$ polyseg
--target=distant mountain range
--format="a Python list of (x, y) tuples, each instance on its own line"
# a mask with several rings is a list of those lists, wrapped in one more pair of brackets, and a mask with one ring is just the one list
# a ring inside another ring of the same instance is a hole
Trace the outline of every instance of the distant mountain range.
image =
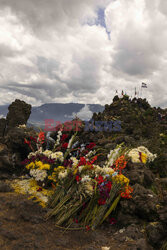
[[(34, 107), (32, 107), (31, 115), (28, 121), (28, 124), (36, 125), (40, 125), (40, 126), (44, 125), (45, 121), (45, 119), (54, 119), (54, 121), (57, 121), (64, 122), (68, 120), (72, 120), (76, 116), (83, 120), (90, 120), (94, 112), (101, 112), (104, 110), (104, 106), (103, 106), (99, 104), (89, 104), (69, 103), (64, 104), (62, 103), (47, 103), (49, 104), (44, 104), (40, 106)], [(6, 116), (8, 112), (8, 106), (10, 105), (1, 105), (0, 108), (0, 118), (5, 117), (7, 117)]]

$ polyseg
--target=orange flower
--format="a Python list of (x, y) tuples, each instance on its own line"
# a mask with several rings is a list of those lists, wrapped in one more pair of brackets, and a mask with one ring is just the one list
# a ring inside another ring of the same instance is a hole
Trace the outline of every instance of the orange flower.
[(133, 190), (130, 186), (127, 186), (125, 189), (125, 191), (121, 193), (121, 197), (123, 198), (127, 198), (128, 199), (132, 198), (131, 192), (132, 194)]
[(127, 163), (127, 162), (124, 155), (120, 156), (114, 163), (114, 168), (112, 168), (116, 171), (120, 171), (120, 175), (121, 174), (121, 170), (125, 168)]

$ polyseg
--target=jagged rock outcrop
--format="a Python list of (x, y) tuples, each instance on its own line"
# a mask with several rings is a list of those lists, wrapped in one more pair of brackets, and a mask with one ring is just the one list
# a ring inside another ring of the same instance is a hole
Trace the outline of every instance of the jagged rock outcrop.
[(16, 99), (8, 108), (9, 111), (6, 118), (8, 128), (9, 127), (15, 127), (21, 125), (26, 124), (29, 117), (31, 113), (31, 105), (26, 103), (23, 101)]
[(31, 151), (24, 142), (24, 138), (28, 138), (30, 136), (36, 136), (36, 132), (31, 128), (27, 128), (26, 126), (21, 128), (17, 127), (20, 125), (26, 124), (29, 117), (31, 113), (31, 105), (28, 104), (23, 101), (17, 99), (8, 107), (9, 111), (5, 120), (4, 118), (0, 119), (0, 179), (2, 179), (9, 178), (13, 173), (18, 174), (22, 170), (21, 163), (26, 157), (29, 152)]

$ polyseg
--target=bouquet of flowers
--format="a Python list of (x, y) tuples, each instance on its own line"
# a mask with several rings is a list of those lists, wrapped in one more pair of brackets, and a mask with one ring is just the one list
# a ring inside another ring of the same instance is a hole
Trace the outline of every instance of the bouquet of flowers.
[(67, 135), (62, 134), (59, 130), (55, 144), (52, 150), (43, 150), (43, 144), (45, 139), (44, 134), (40, 133), (37, 139), (38, 150), (30, 153), (24, 163), (30, 175), (41, 187), (49, 188), (52, 187), (53, 192), (48, 201), (49, 211), (46, 218), (54, 217), (57, 224), (55, 225), (69, 227), (74, 221), (80, 223), (81, 226), (95, 229), (98, 225), (102, 224), (115, 209), (120, 199), (123, 198), (130, 199), (133, 190), (129, 185), (129, 179), (122, 174), (122, 170), (126, 167), (127, 161), (125, 150), (120, 144), (113, 150), (111, 150), (103, 167), (96, 164), (98, 157), (96, 150), (92, 150), (96, 145), (92, 142), (85, 146), (77, 146), (78, 144), (75, 139), (77, 134), (73, 135), (66, 143)]

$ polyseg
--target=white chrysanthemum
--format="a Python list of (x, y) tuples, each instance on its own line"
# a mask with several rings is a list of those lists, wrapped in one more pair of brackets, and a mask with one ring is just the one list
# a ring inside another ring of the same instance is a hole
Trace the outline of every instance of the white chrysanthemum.
[(53, 153), (52, 152), (51, 150), (45, 150), (43, 153), (43, 155), (47, 156), (45, 157), (51, 157), (49, 156)]
[(90, 179), (89, 175), (85, 175), (81, 180), (82, 183), (91, 181), (91, 177)]
[(43, 181), (47, 176), (47, 171), (46, 170), (32, 169), (30, 171), (30, 175), (35, 178), (36, 181)]
[(27, 158), (30, 159), (34, 156), (36, 156), (36, 152), (30, 152)]
[(103, 173), (105, 174), (109, 174), (110, 175), (114, 173), (114, 170), (111, 168), (105, 167), (103, 168), (102, 169)]
[(67, 170), (66, 170), (59, 172), (58, 177), (60, 180), (61, 180), (67, 177), (68, 173)]
[(132, 159), (130, 160), (134, 163), (140, 163), (141, 162), (139, 156), (139, 151), (136, 149), (132, 149), (128, 154), (128, 156)]
[(60, 151), (56, 152), (55, 152), (50, 155), (50, 158), (53, 159), (60, 160), (62, 163), (64, 161), (64, 157), (62, 152)]
[(154, 161), (154, 160), (157, 156), (156, 154), (152, 154), (146, 147), (142, 146), (140, 146), (140, 147), (132, 149), (128, 154), (128, 155), (131, 159), (133, 163), (138, 163), (142, 162), (140, 160), (140, 152), (146, 154), (148, 162)]

